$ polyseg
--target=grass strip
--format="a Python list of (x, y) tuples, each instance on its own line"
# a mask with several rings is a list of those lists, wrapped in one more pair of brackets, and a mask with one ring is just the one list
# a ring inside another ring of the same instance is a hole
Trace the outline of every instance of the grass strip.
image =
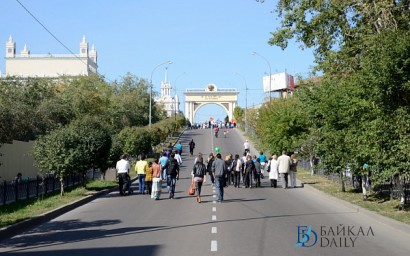
[(65, 194), (62, 198), (59, 191), (45, 195), (43, 199), (39, 198), (32, 198), (18, 201), (5, 206), (0, 206), (0, 228), (37, 216), (80, 199), (92, 193), (117, 186), (116, 181), (106, 181), (99, 180), (88, 182), (86, 189), (78, 185), (78, 186), (65, 189)]
[(346, 192), (342, 192), (340, 183), (329, 180), (325, 177), (317, 174), (312, 175), (307, 171), (299, 167), (297, 174), (297, 179), (317, 189), (337, 198), (341, 199), (382, 215), (405, 223), (410, 224), (410, 205), (406, 205), (404, 210), (400, 212), (399, 208), (400, 200), (390, 200), (389, 195), (382, 195), (374, 193), (370, 193), (367, 201), (363, 201), (362, 195), (361, 191), (353, 190), (355, 189), (346, 187)]

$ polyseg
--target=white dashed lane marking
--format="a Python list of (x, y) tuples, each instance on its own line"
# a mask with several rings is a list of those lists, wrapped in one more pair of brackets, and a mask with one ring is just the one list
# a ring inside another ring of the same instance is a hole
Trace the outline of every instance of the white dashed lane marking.
[(216, 212), (216, 207), (212, 207), (212, 211), (215, 212)]
[(211, 233), (214, 234), (218, 233), (217, 232), (217, 227), (212, 227)]
[(217, 216), (216, 215), (212, 215), (212, 221), (216, 221), (217, 220)]
[(217, 250), (217, 241), (216, 240), (212, 240), (211, 243), (211, 252), (216, 252)]

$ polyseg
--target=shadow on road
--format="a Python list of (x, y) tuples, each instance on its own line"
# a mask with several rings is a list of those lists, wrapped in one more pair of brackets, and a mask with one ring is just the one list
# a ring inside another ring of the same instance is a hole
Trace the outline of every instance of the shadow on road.
[(97, 255), (101, 256), (108, 255), (136, 255), (137, 252), (139, 256), (140, 255), (149, 256), (159, 255), (158, 249), (160, 248), (160, 245), (146, 245), (142, 246), (138, 246), (116, 247), (91, 248), (73, 249), (60, 250), (38, 251), (28, 251), (30, 252), (22, 251), (17, 251), (19, 252), (14, 251), (9, 253), (4, 254), (16, 254), (24, 256), (24, 255), (31, 256), (63, 256), (67, 255), (68, 256), (74, 255), (78, 256), (83, 255)]

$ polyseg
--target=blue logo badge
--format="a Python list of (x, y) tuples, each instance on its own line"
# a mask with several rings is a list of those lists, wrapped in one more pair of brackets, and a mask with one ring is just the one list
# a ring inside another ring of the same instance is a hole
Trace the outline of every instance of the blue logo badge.
[(316, 232), (312, 230), (312, 226), (298, 226), (298, 240), (296, 244), (294, 245), (297, 247), (311, 247), (315, 245), (317, 241), (318, 237)]

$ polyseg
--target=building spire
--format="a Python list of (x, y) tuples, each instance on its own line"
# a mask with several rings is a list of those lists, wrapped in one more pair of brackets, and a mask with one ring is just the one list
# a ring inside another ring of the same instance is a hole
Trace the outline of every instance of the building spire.
[(167, 71), (168, 67), (165, 67), (165, 77), (164, 84), (167, 84), (168, 80), (168, 69)]

